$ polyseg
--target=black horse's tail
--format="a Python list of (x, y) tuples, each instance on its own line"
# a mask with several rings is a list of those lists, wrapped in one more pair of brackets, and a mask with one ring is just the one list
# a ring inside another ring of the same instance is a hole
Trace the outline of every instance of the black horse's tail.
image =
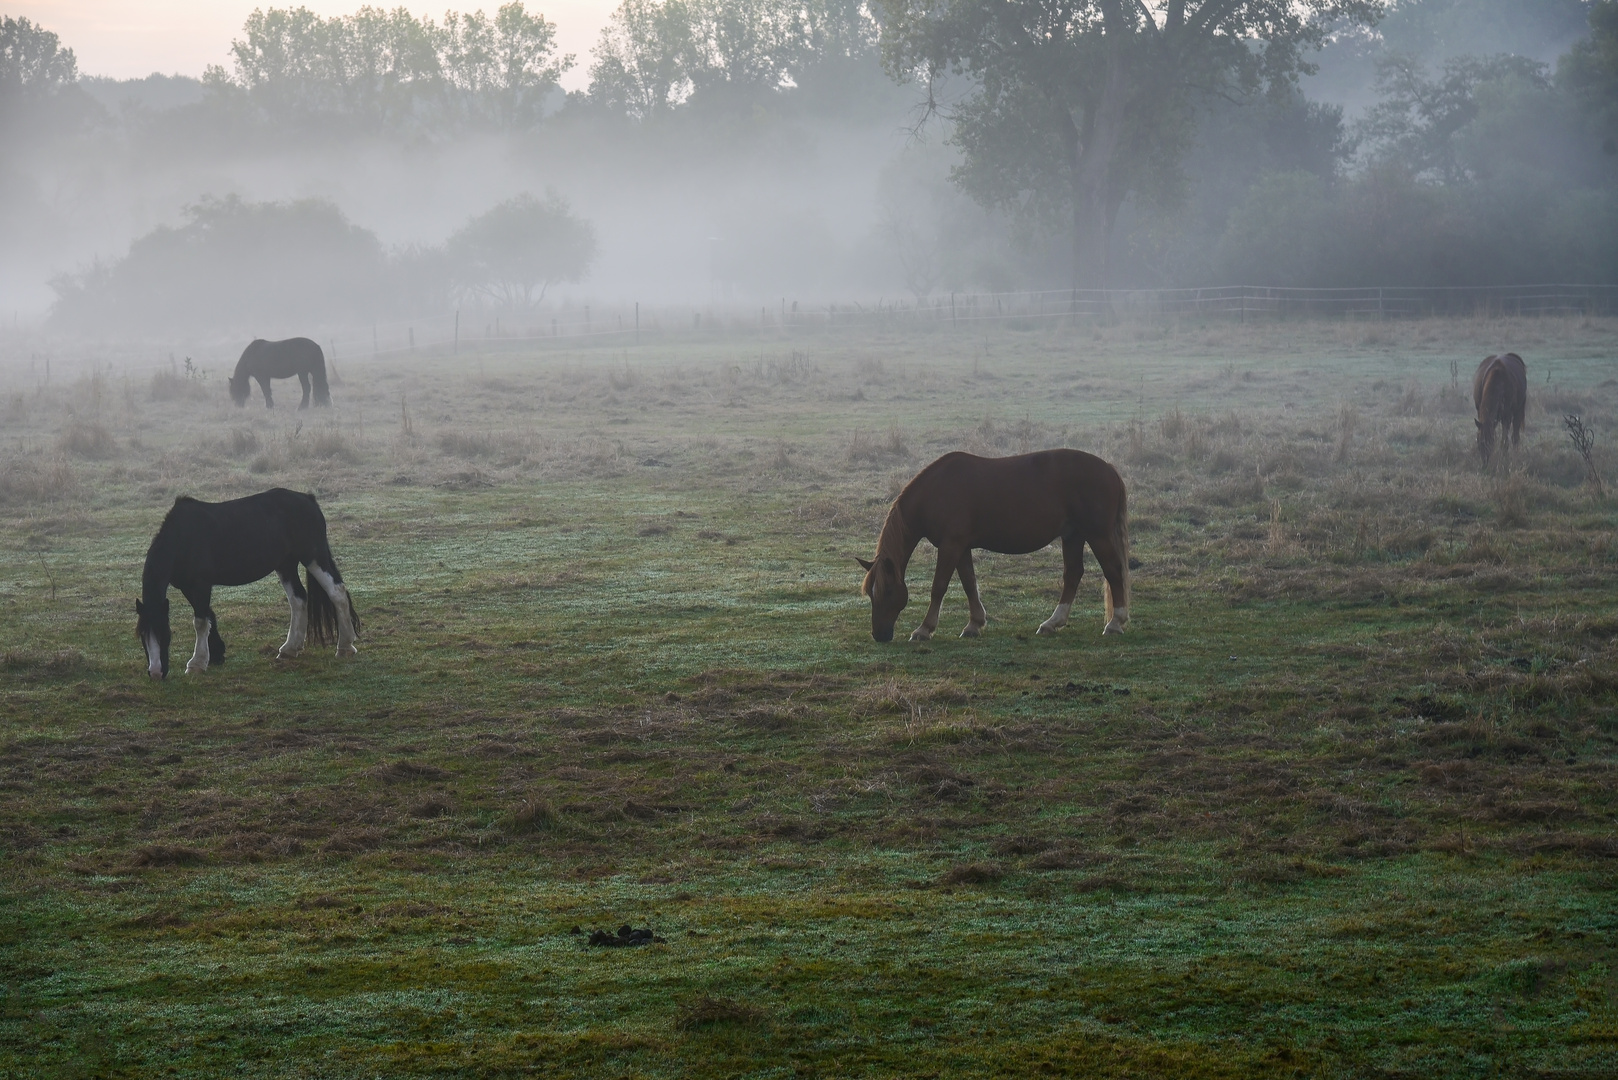
[(315, 641), (325, 644), (335, 642), (337, 629), (337, 612), (333, 601), (311, 572), (306, 570), (306, 589), (308, 597), (307, 616), (307, 632)]
[[(319, 643), (330, 643), (338, 639), (339, 620), (337, 608), (329, 595), (312, 574), (306, 569), (306, 590), (308, 594), (308, 633)], [(343, 581), (323, 538), (321, 542), (322, 553), (318, 556), (314, 565), (318, 565), (338, 583)], [(360, 622), (351, 596), (346, 595), (349, 624), (357, 638), (360, 631)]]
[(314, 404), (318, 406), (330, 406), (330, 395), (327, 377), (326, 366), (323, 350), (316, 343), (314, 351), (314, 358), (311, 364), (310, 374), (312, 379)]

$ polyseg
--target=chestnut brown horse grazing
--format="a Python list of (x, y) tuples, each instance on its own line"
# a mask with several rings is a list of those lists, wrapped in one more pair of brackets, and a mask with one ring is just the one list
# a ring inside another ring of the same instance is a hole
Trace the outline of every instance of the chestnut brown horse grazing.
[(1502, 447), (1506, 447), (1508, 431), (1510, 447), (1518, 445), (1524, 421), (1527, 390), (1527, 378), (1523, 359), (1514, 353), (1489, 356), (1481, 362), (1474, 376), (1473, 391), (1476, 410), (1477, 446), (1484, 463), (1488, 462), (1493, 452), (1495, 424), (1500, 424)]
[(867, 571), (861, 592), (872, 600), (872, 637), (879, 642), (891, 641), (898, 616), (909, 600), (905, 577), (911, 554), (923, 538), (938, 549), (930, 608), (909, 639), (924, 642), (935, 632), (949, 581), (958, 571), (971, 613), (962, 637), (977, 637), (988, 621), (979, 596), (972, 557), (974, 547), (1005, 554), (1031, 553), (1061, 538), (1064, 558), (1063, 588), (1055, 611), (1037, 630), (1046, 635), (1065, 626), (1083, 573), (1083, 547), (1088, 541), (1106, 578), (1104, 634), (1120, 633), (1128, 621), (1129, 566), (1125, 485), (1112, 464), (1078, 450), (1057, 449), (991, 460), (961, 452), (948, 453), (922, 470), (906, 485), (888, 511), (873, 561), (857, 560)]

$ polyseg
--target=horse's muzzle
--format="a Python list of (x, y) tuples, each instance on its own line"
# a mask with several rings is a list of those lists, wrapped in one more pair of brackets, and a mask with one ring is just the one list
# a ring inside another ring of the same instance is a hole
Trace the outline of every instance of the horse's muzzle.
[(873, 639), (880, 643), (886, 643), (892, 641), (894, 634), (894, 629), (890, 627), (883, 630), (879, 630), (873, 629), (872, 634)]

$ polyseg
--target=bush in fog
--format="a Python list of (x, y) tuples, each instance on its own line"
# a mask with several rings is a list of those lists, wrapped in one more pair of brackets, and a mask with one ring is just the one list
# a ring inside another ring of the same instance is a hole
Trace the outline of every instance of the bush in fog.
[(541, 300), (550, 284), (582, 280), (595, 256), (596, 242), (593, 226), (572, 213), (566, 201), (551, 191), (543, 200), (526, 193), (506, 201), (468, 222), (445, 245), (445, 256), (458, 288), (503, 306), (526, 306)]
[(1377, 67), (1378, 100), (1355, 130), (1359, 146), (1358, 167), (1336, 175), (1260, 174), (1231, 211), (1205, 279), (1288, 285), (1483, 285), (1558, 280), (1600, 283), (1618, 281), (1618, 154), (1604, 151), (1605, 134), (1618, 119), (1618, 109), (1591, 88), (1618, 87), (1618, 2), (1610, 1), (1591, 7), (1592, 36), (1564, 57), (1553, 80), (1547, 64), (1513, 55), (1451, 57), (1433, 70), (1407, 55), (1388, 56)]
[(321, 200), (251, 203), (233, 197), (208, 199), (186, 208), (184, 225), (162, 226), (133, 242), (126, 258), (52, 281), (58, 297), (53, 320), (86, 328), (158, 328), (186, 325), (232, 326), (248, 330), (276, 321), (298, 323), (370, 312), (386, 265), (381, 245), (372, 233), (350, 223), (335, 205)]

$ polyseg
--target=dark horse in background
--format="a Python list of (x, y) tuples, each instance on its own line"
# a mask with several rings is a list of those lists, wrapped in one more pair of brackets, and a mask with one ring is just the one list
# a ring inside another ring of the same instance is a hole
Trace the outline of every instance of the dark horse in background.
[(1477, 448), (1485, 464), (1490, 460), (1494, 446), (1494, 427), (1500, 424), (1502, 448), (1506, 449), (1508, 432), (1510, 446), (1518, 446), (1524, 421), (1527, 392), (1527, 378), (1523, 359), (1514, 353), (1487, 356), (1480, 364), (1473, 379), (1473, 393), (1476, 410)]
[[(213, 587), (248, 584), (278, 573), (291, 609), (291, 626), (279, 657), (297, 656), (311, 630), (318, 641), (329, 642), (335, 630), (338, 657), (354, 653), (359, 620), (328, 545), (325, 519), (313, 495), (278, 488), (222, 503), (207, 503), (183, 496), (176, 500), (149, 547), (143, 572), (142, 597), (136, 602), (137, 634), (147, 655), (149, 676), (163, 679), (169, 672), (170, 629), (168, 587), (176, 586), (193, 607), (196, 645), (185, 671), (200, 672), (224, 660), (225, 649), (210, 602)], [(308, 589), (298, 582), (298, 564), (307, 567)]]
[(1128, 621), (1129, 565), (1125, 485), (1115, 468), (1101, 459), (1078, 450), (1058, 449), (992, 460), (960, 452), (946, 454), (918, 473), (904, 488), (888, 512), (873, 561), (857, 560), (867, 571), (861, 590), (872, 603), (872, 637), (881, 642), (891, 641), (898, 616), (909, 600), (905, 577), (911, 554), (923, 538), (938, 549), (930, 605), (922, 624), (911, 633), (911, 641), (928, 640), (938, 626), (941, 604), (953, 575), (959, 574), (971, 615), (962, 637), (977, 637), (988, 621), (979, 596), (971, 552), (975, 547), (1006, 554), (1031, 553), (1061, 538), (1064, 562), (1063, 588), (1055, 611), (1037, 630), (1046, 635), (1065, 626), (1083, 573), (1083, 547), (1088, 542), (1106, 577), (1104, 634), (1120, 633)]
[(228, 383), (231, 400), (238, 406), (245, 406), (250, 394), (249, 380), (257, 380), (263, 392), (267, 408), (274, 407), (270, 383), (272, 379), (298, 377), (304, 392), (299, 409), (309, 407), (312, 381), (315, 406), (331, 405), (324, 354), (317, 342), (307, 338), (299, 337), (279, 341), (254, 340), (246, 347)]

